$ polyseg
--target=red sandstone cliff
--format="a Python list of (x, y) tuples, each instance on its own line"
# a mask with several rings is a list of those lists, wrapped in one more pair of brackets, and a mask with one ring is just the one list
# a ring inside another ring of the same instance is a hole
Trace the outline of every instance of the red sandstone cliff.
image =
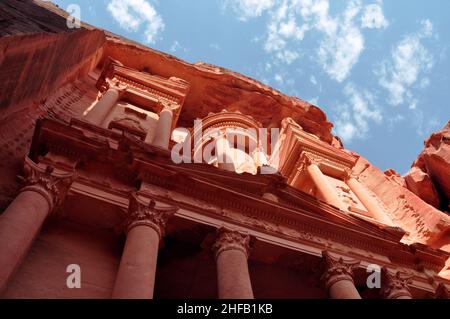
[(405, 179), (408, 189), (410, 190), (432, 206), (439, 208), (444, 211), (450, 211), (449, 207), (450, 193), (450, 121), (446, 126), (441, 130), (432, 134), (425, 142), (425, 148), (412, 165), (412, 167), (405, 177)]

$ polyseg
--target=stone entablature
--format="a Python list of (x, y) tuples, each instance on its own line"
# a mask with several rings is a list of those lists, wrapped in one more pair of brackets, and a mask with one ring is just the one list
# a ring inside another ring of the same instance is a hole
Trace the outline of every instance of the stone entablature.
[[(238, 226), (251, 230), (251, 235), (258, 239), (268, 240), (276, 245), (280, 244), (278, 237), (290, 243), (290, 248), (306, 251), (315, 256), (328, 249), (331, 241), (348, 248), (340, 252), (346, 254), (351, 258), (362, 260), (364, 265), (375, 262), (385, 266), (391, 259), (407, 268), (415, 269), (418, 257), (423, 261), (422, 265), (434, 272), (435, 280), (439, 281), (437, 273), (447, 257), (446, 253), (430, 250), (426, 247), (419, 247), (413, 251), (406, 245), (399, 243), (405, 233), (397, 229), (386, 227), (382, 229), (378, 226), (359, 220), (283, 183), (283, 179), (278, 176), (242, 176), (229, 172), (218, 170), (206, 164), (195, 164), (177, 165), (170, 162), (169, 154), (133, 138), (125, 137), (89, 124), (73, 120), (71, 126), (45, 119), (36, 133), (32, 154), (35, 159), (39, 158), (38, 149), (45, 149), (54, 154), (63, 155), (71, 159), (83, 159), (83, 166), (78, 169), (80, 183), (90, 183), (96, 188), (102, 188), (82, 172), (92, 165), (115, 162), (110, 172), (124, 191), (117, 191), (117, 196), (126, 198), (121, 201), (124, 208), (128, 205), (127, 199), (129, 192), (136, 186), (136, 179), (143, 183), (164, 188), (163, 193), (155, 194), (145, 188), (141, 189), (140, 194), (181, 209), (175, 215), (184, 218), (191, 219), (194, 214), (198, 222), (220, 227), (227, 225), (232, 228)], [(279, 185), (271, 189), (280, 200), (278, 203), (261, 197), (261, 191), (268, 183)], [(414, 279), (420, 287), (434, 291), (428, 282), (429, 278), (418, 270)], [(119, 176), (114, 166), (121, 167)], [(104, 185), (105, 193), (109, 191), (110, 186)], [(116, 199), (112, 201), (118, 206), (120, 201)], [(81, 184), (76, 189), (84, 189)], [(86, 191), (84, 195), (90, 196)]]
[(128, 87), (127, 91), (129, 95), (136, 94), (147, 97), (148, 101), (143, 103), (142, 107), (149, 107), (157, 113), (161, 110), (160, 104), (165, 103), (174, 105), (174, 109), (179, 108), (183, 105), (190, 88), (189, 83), (181, 79), (175, 78), (166, 79), (159, 76), (153, 75), (130, 68), (123, 65), (119, 62), (108, 58), (105, 60), (102, 72), (96, 84), (97, 88), (102, 92), (106, 90), (108, 79), (116, 79)]

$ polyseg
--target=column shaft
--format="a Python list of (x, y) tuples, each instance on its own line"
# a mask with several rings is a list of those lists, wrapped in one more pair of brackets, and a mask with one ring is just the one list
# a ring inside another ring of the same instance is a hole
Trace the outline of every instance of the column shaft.
[(104, 128), (107, 124), (103, 122), (113, 107), (119, 99), (120, 95), (119, 90), (113, 87), (108, 89), (89, 112), (86, 116), (86, 120), (94, 124), (103, 126)]
[(352, 280), (347, 280), (343, 279), (345, 280), (340, 280), (333, 284), (328, 288), (329, 292), (329, 295), (331, 299), (361, 299), (361, 298)]
[(156, 207), (156, 202), (152, 200), (147, 204), (135, 194), (131, 195), (128, 213), (125, 222), (125, 229), (127, 237), (118, 272), (116, 277), (116, 281), (113, 289), (112, 298), (125, 299), (149, 299), (153, 298), (159, 245), (160, 239), (162, 238), (167, 220), (178, 208), (171, 206), (163, 206)]
[(22, 191), (14, 200), (0, 217), (0, 293), (4, 291), (8, 282), (23, 260), (31, 246), (34, 239), (39, 232), (50, 211), (50, 206), (47, 199), (37, 192), (31, 191)]
[(391, 220), (381, 208), (375, 199), (368, 194), (368, 193), (360, 183), (359, 181), (352, 177), (347, 180), (347, 184), (353, 192), (367, 209), (374, 219), (388, 225), (392, 226), (393, 224)]
[(5, 211), (0, 217), (0, 294), (4, 291), (9, 281), (22, 262), (45, 221), (48, 216), (55, 208), (63, 202), (65, 196), (73, 181), (74, 176), (73, 173), (54, 172), (54, 168), (50, 166), (40, 166), (27, 157), (24, 164), (24, 174), (23, 181), (26, 186), (21, 191)]
[(222, 228), (218, 230), (218, 234), (217, 239), (213, 247), (215, 253), (217, 268), (218, 297), (221, 299), (254, 299), (250, 278), (248, 266), (248, 256), (250, 236)]
[[(169, 108), (164, 108), (160, 113), (155, 134), (152, 145), (166, 149), (168, 149), (172, 132), (173, 118), (173, 111)], [(146, 138), (146, 142), (150, 142), (147, 140)]]
[(346, 210), (346, 208), (339, 198), (336, 191), (329, 182), (321, 171), (317, 164), (311, 163), (307, 168), (307, 170), (318, 189), (320, 193), (326, 202), (342, 210)]
[(151, 299), (153, 295), (159, 243), (159, 234), (151, 227), (141, 225), (132, 228), (128, 233), (115, 284), (112, 296), (114, 298), (128, 298)]
[(227, 250), (220, 253), (217, 257), (217, 267), (218, 289), (218, 295), (220, 299), (252, 299), (254, 298), (249, 275), (247, 257), (243, 251), (237, 250)]

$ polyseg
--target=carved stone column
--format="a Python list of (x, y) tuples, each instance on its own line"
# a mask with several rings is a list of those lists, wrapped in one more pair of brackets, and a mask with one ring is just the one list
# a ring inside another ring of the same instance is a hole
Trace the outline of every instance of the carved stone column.
[(56, 173), (52, 167), (42, 168), (26, 157), (24, 169), (24, 181), (26, 185), (0, 217), (0, 293), (4, 291), (9, 281), (25, 257), (35, 238), (38, 234), (46, 218), (62, 203), (67, 192), (73, 181), (73, 173)]
[(337, 257), (331, 256), (328, 252), (324, 251), (323, 256), (326, 268), (322, 278), (328, 291), (330, 298), (335, 299), (361, 299), (361, 298), (354, 284), (353, 275), (353, 271), (358, 265), (360, 261), (350, 260), (345, 260), (341, 257)]
[[(160, 112), (159, 117), (157, 124), (155, 135), (153, 139), (152, 145), (166, 149), (168, 150), (172, 132), (173, 118), (173, 113), (171, 105), (165, 105), (162, 111)], [(146, 142), (150, 142), (147, 139)]]
[(408, 286), (412, 281), (412, 275), (401, 274), (400, 272), (396, 271), (393, 275), (387, 268), (383, 267), (382, 272), (382, 282), (381, 295), (386, 299), (412, 299), (412, 294), (411, 294)]
[(347, 209), (343, 203), (339, 198), (336, 190), (330, 183), (320, 169), (318, 163), (314, 160), (308, 157), (309, 156), (304, 156), (304, 164), (310, 176), (317, 188), (319, 192), (324, 199), (327, 203), (343, 210)]
[(386, 214), (377, 202), (368, 192), (365, 188), (357, 179), (357, 178), (350, 173), (347, 178), (346, 181), (347, 184), (353, 192), (367, 209), (374, 219), (389, 226), (393, 226), (392, 220)]
[(218, 296), (221, 299), (254, 299), (250, 278), (248, 267), (248, 257), (250, 236), (222, 228), (218, 230), (217, 239), (213, 247), (217, 264)]
[(112, 295), (112, 298), (132, 299), (149, 299), (153, 298), (154, 286), (157, 262), (157, 258), (160, 239), (162, 238), (168, 218), (176, 212), (177, 208), (170, 206), (157, 206), (153, 200), (148, 205), (134, 194), (130, 198), (128, 215), (125, 224), (125, 229), (127, 237), (116, 280)]
[(104, 123), (105, 119), (126, 89), (126, 85), (122, 84), (116, 80), (108, 80), (108, 89), (104, 92), (102, 96), (93, 107), (85, 117), (86, 120), (92, 123), (106, 128), (108, 123)]

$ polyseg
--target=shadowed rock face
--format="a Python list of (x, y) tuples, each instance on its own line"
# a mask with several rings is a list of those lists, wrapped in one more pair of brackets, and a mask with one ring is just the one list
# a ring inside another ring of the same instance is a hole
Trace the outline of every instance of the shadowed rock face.
[(450, 121), (446, 126), (441, 130), (432, 134), (425, 142), (425, 148), (413, 164), (411, 169), (405, 177), (406, 182), (409, 189), (425, 201), (433, 206), (437, 207), (444, 211), (449, 211), (450, 189)]

